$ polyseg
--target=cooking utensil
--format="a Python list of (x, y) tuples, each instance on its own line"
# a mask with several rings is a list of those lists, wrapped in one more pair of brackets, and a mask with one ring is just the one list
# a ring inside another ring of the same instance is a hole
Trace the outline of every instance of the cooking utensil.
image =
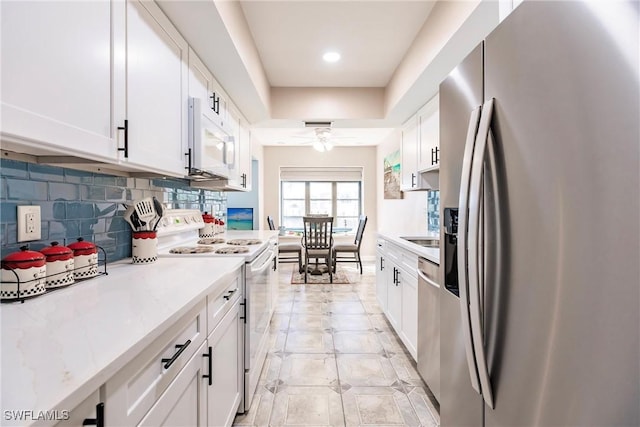
[(153, 199), (153, 203), (154, 209), (156, 213), (156, 219), (152, 230), (155, 232), (160, 221), (163, 216), (163, 212), (164, 212), (163, 206), (155, 196), (151, 199)]
[(132, 220), (132, 216), (135, 212), (135, 210), (134, 206), (130, 206), (124, 205), (127, 206), (126, 210), (123, 216), (124, 220), (130, 224), (131, 228), (135, 231), (136, 231), (136, 227)]
[(155, 218), (156, 214), (154, 207), (154, 203), (152, 198), (145, 198), (134, 203), (135, 210), (138, 215), (138, 218), (141, 224), (141, 228), (137, 231), (143, 230), (150, 231), (150, 221)]

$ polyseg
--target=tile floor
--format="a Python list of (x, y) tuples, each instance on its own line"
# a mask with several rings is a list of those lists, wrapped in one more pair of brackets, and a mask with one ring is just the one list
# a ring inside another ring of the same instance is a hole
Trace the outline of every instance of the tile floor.
[(399, 426), (439, 426), (439, 418), (432, 394), (416, 372), (415, 363), (389, 324), (376, 301), (375, 290), (375, 264), (365, 263), (364, 274), (360, 275), (355, 266), (346, 265), (352, 284), (318, 285), (290, 285), (292, 264), (280, 264), (280, 288), (279, 301), (270, 326), (271, 346), (251, 408), (246, 414), (237, 416), (233, 425), (242, 426)]

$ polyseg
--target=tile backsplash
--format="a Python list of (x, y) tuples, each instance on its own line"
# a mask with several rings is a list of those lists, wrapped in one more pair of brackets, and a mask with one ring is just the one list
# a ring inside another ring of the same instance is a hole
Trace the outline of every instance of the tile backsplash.
[[(226, 193), (190, 188), (186, 181), (169, 179), (148, 179), (120, 177), (5, 159), (0, 159), (0, 248), (2, 257), (19, 250), (20, 246), (28, 245), (30, 249), (37, 250), (55, 241), (66, 245), (81, 237), (102, 247), (105, 251), (109, 262), (131, 256), (131, 228), (122, 217), (126, 207), (122, 205), (141, 198), (155, 196), (166, 208), (196, 209), (209, 212), (218, 217), (226, 216)], [(17, 243), (17, 209), (19, 205), (41, 205), (41, 240)]]
[(440, 221), (440, 217), (439, 208), (440, 202), (439, 191), (433, 191), (431, 190), (427, 192), (427, 231), (430, 233), (439, 233)]

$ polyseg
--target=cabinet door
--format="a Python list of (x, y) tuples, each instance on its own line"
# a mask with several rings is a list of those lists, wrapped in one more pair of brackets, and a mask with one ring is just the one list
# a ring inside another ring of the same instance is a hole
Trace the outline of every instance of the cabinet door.
[(155, 3), (129, 0), (127, 6), (127, 88), (126, 95), (129, 145), (127, 163), (143, 166), (147, 170), (178, 177), (185, 176), (185, 157), (187, 136), (188, 94), (188, 45)]
[(230, 181), (242, 189), (249, 191), (251, 188), (250, 184), (251, 174), (251, 151), (250, 132), (247, 124), (239, 112), (232, 106), (228, 106), (228, 112), (227, 121), (229, 124), (229, 129), (235, 144), (235, 157), (233, 165), (230, 168)]
[(435, 96), (432, 100), (430, 100), (420, 112), (419, 117), (420, 128), (419, 129), (419, 163), (418, 170), (422, 170), (434, 167), (439, 165), (439, 97)]
[(376, 294), (378, 302), (383, 311), (386, 312), (387, 310), (387, 273), (385, 263), (385, 258), (383, 253), (377, 250), (376, 259)]
[(417, 116), (414, 116), (405, 124), (402, 131), (401, 150), (401, 187), (404, 189), (410, 189), (416, 187), (418, 183), (418, 176), (417, 172), (418, 160), (418, 127)]
[(388, 258), (384, 261), (389, 265), (384, 266), (387, 271), (387, 317), (398, 334), (401, 330), (402, 312), (402, 282), (399, 276), (399, 269), (395, 263)]
[(207, 405), (202, 377), (207, 373), (203, 368), (202, 357), (206, 350), (206, 343), (203, 343), (198, 349), (196, 353), (185, 366), (174, 380), (160, 397), (138, 425), (155, 427), (162, 426), (205, 426)]
[[(79, 427), (85, 425), (99, 425), (97, 420), (99, 416), (97, 406), (102, 403), (100, 396), (99, 390), (96, 390), (81, 403), (71, 410), (70, 409), (68, 419), (61, 421), (54, 426), (59, 427)], [(104, 414), (102, 414), (102, 422), (104, 422)], [(96, 419), (95, 423), (92, 422)]]
[(8, 141), (20, 140), (21, 146), (28, 145), (35, 154), (43, 150), (116, 162), (118, 132), (114, 110), (123, 108), (112, 95), (112, 76), (114, 85), (123, 77), (124, 63), (117, 53), (124, 51), (123, 37), (113, 32), (112, 21), (117, 21), (124, 12), (124, 6), (117, 1), (98, 0), (82, 2), (11, 1), (1, 2), (2, 71), (1, 75), (2, 123), (3, 147), (9, 149)]
[(239, 316), (239, 301), (234, 306), (217, 326), (208, 338), (209, 349), (205, 353), (211, 355), (206, 357), (205, 365), (211, 364), (211, 371), (207, 365), (205, 371), (206, 378), (203, 378), (203, 383), (207, 389), (208, 426), (231, 426), (241, 400), (243, 388), (242, 339), (242, 331)]
[(399, 278), (401, 285), (402, 294), (401, 313), (402, 318), (401, 322), (402, 326), (400, 335), (405, 345), (415, 360), (417, 356), (417, 323), (418, 308), (417, 303), (418, 299), (417, 290), (417, 278), (409, 273), (404, 269), (400, 269)]

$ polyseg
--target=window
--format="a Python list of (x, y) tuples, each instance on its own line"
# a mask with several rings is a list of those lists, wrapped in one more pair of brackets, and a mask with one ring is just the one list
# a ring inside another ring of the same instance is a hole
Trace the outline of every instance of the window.
[(310, 214), (326, 214), (334, 217), (334, 229), (348, 231), (355, 230), (358, 225), (358, 219), (362, 212), (362, 187), (361, 182), (317, 181), (281, 181), (281, 210), (282, 214), (281, 223), (286, 229), (303, 229), (303, 216)]

